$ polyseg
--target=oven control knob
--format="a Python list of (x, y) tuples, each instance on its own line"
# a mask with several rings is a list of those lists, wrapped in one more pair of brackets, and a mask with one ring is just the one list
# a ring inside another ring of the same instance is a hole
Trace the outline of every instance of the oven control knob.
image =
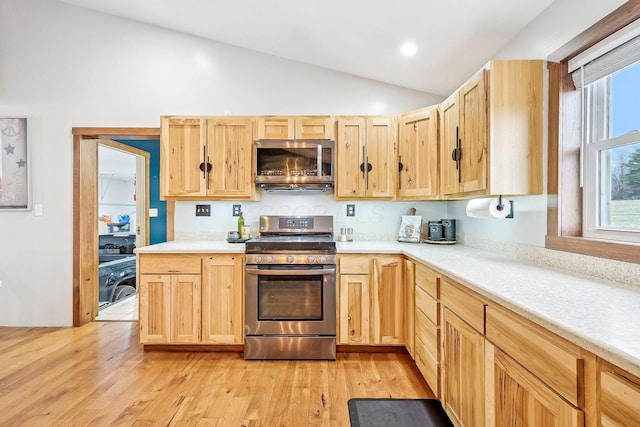
[(256, 263), (262, 263), (263, 259), (263, 257), (261, 256), (256, 256), (255, 259)]
[(294, 257), (290, 255), (286, 257), (286, 262), (290, 264), (294, 262)]
[(318, 263), (324, 264), (326, 261), (326, 257), (324, 256), (320, 256), (318, 259)]
[(268, 256), (267, 259), (267, 261), (265, 262), (269, 263), (273, 263), (273, 256)]
[(308, 261), (310, 264), (315, 262), (315, 258), (316, 260), (315, 256), (309, 256), (308, 259)]

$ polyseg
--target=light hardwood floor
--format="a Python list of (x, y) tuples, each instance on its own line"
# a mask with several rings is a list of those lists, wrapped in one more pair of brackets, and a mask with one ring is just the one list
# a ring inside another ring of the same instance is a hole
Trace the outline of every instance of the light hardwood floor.
[(349, 426), (347, 402), (352, 397), (430, 398), (434, 396), (420, 376), (410, 357), (404, 353), (339, 353), (337, 361), (244, 361), (241, 353), (225, 352), (177, 352), (143, 351), (137, 336), (137, 322), (93, 322), (79, 328), (0, 328), (0, 426), (7, 426), (189, 426), (193, 425), (228, 426), (292, 427), (305, 426)]

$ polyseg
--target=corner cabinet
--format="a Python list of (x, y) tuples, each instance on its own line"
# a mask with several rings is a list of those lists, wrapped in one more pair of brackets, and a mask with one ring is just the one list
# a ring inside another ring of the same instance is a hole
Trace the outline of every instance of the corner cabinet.
[(433, 200), (439, 198), (439, 111), (438, 106), (432, 106), (400, 115), (399, 123), (398, 174), (397, 198), (401, 200)]
[(192, 117), (162, 116), (161, 121), (161, 192), (164, 199), (202, 200), (208, 199), (250, 200), (255, 198), (255, 186), (253, 182), (252, 159), (253, 129), (253, 119), (242, 117)]
[(395, 195), (395, 173), (397, 136), (397, 123), (393, 117), (337, 117), (336, 166), (337, 176), (334, 197), (338, 200), (367, 199), (393, 199)]
[(542, 194), (543, 190), (544, 117), (546, 62), (536, 60), (497, 60), (491, 62), (473, 76), (459, 89), (440, 105), (442, 124), (441, 128), (440, 157), (442, 195), (446, 198), (460, 198), (487, 195), (515, 195)]
[(311, 139), (311, 140), (326, 139), (333, 140), (333, 125), (331, 116), (260, 116), (257, 121), (257, 139), (264, 140)]

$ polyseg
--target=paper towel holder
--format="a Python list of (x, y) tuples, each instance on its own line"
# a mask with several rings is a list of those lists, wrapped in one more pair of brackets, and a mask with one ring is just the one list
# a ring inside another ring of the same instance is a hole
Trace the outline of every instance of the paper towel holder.
[[(514, 202), (513, 200), (509, 200), (510, 206), (510, 213), (504, 218), (508, 218), (512, 219), (514, 218), (513, 213), (514, 215)], [(504, 210), (503, 196), (499, 195), (498, 201), (498, 205), (496, 207), (497, 210), (500, 211)]]

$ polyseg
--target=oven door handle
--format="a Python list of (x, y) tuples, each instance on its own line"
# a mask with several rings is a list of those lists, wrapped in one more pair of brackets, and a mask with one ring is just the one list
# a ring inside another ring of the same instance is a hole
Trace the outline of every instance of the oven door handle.
[(337, 269), (333, 268), (327, 268), (312, 270), (270, 270), (248, 267), (244, 269), (247, 274), (258, 275), (286, 276), (295, 275), (304, 275), (335, 274)]

